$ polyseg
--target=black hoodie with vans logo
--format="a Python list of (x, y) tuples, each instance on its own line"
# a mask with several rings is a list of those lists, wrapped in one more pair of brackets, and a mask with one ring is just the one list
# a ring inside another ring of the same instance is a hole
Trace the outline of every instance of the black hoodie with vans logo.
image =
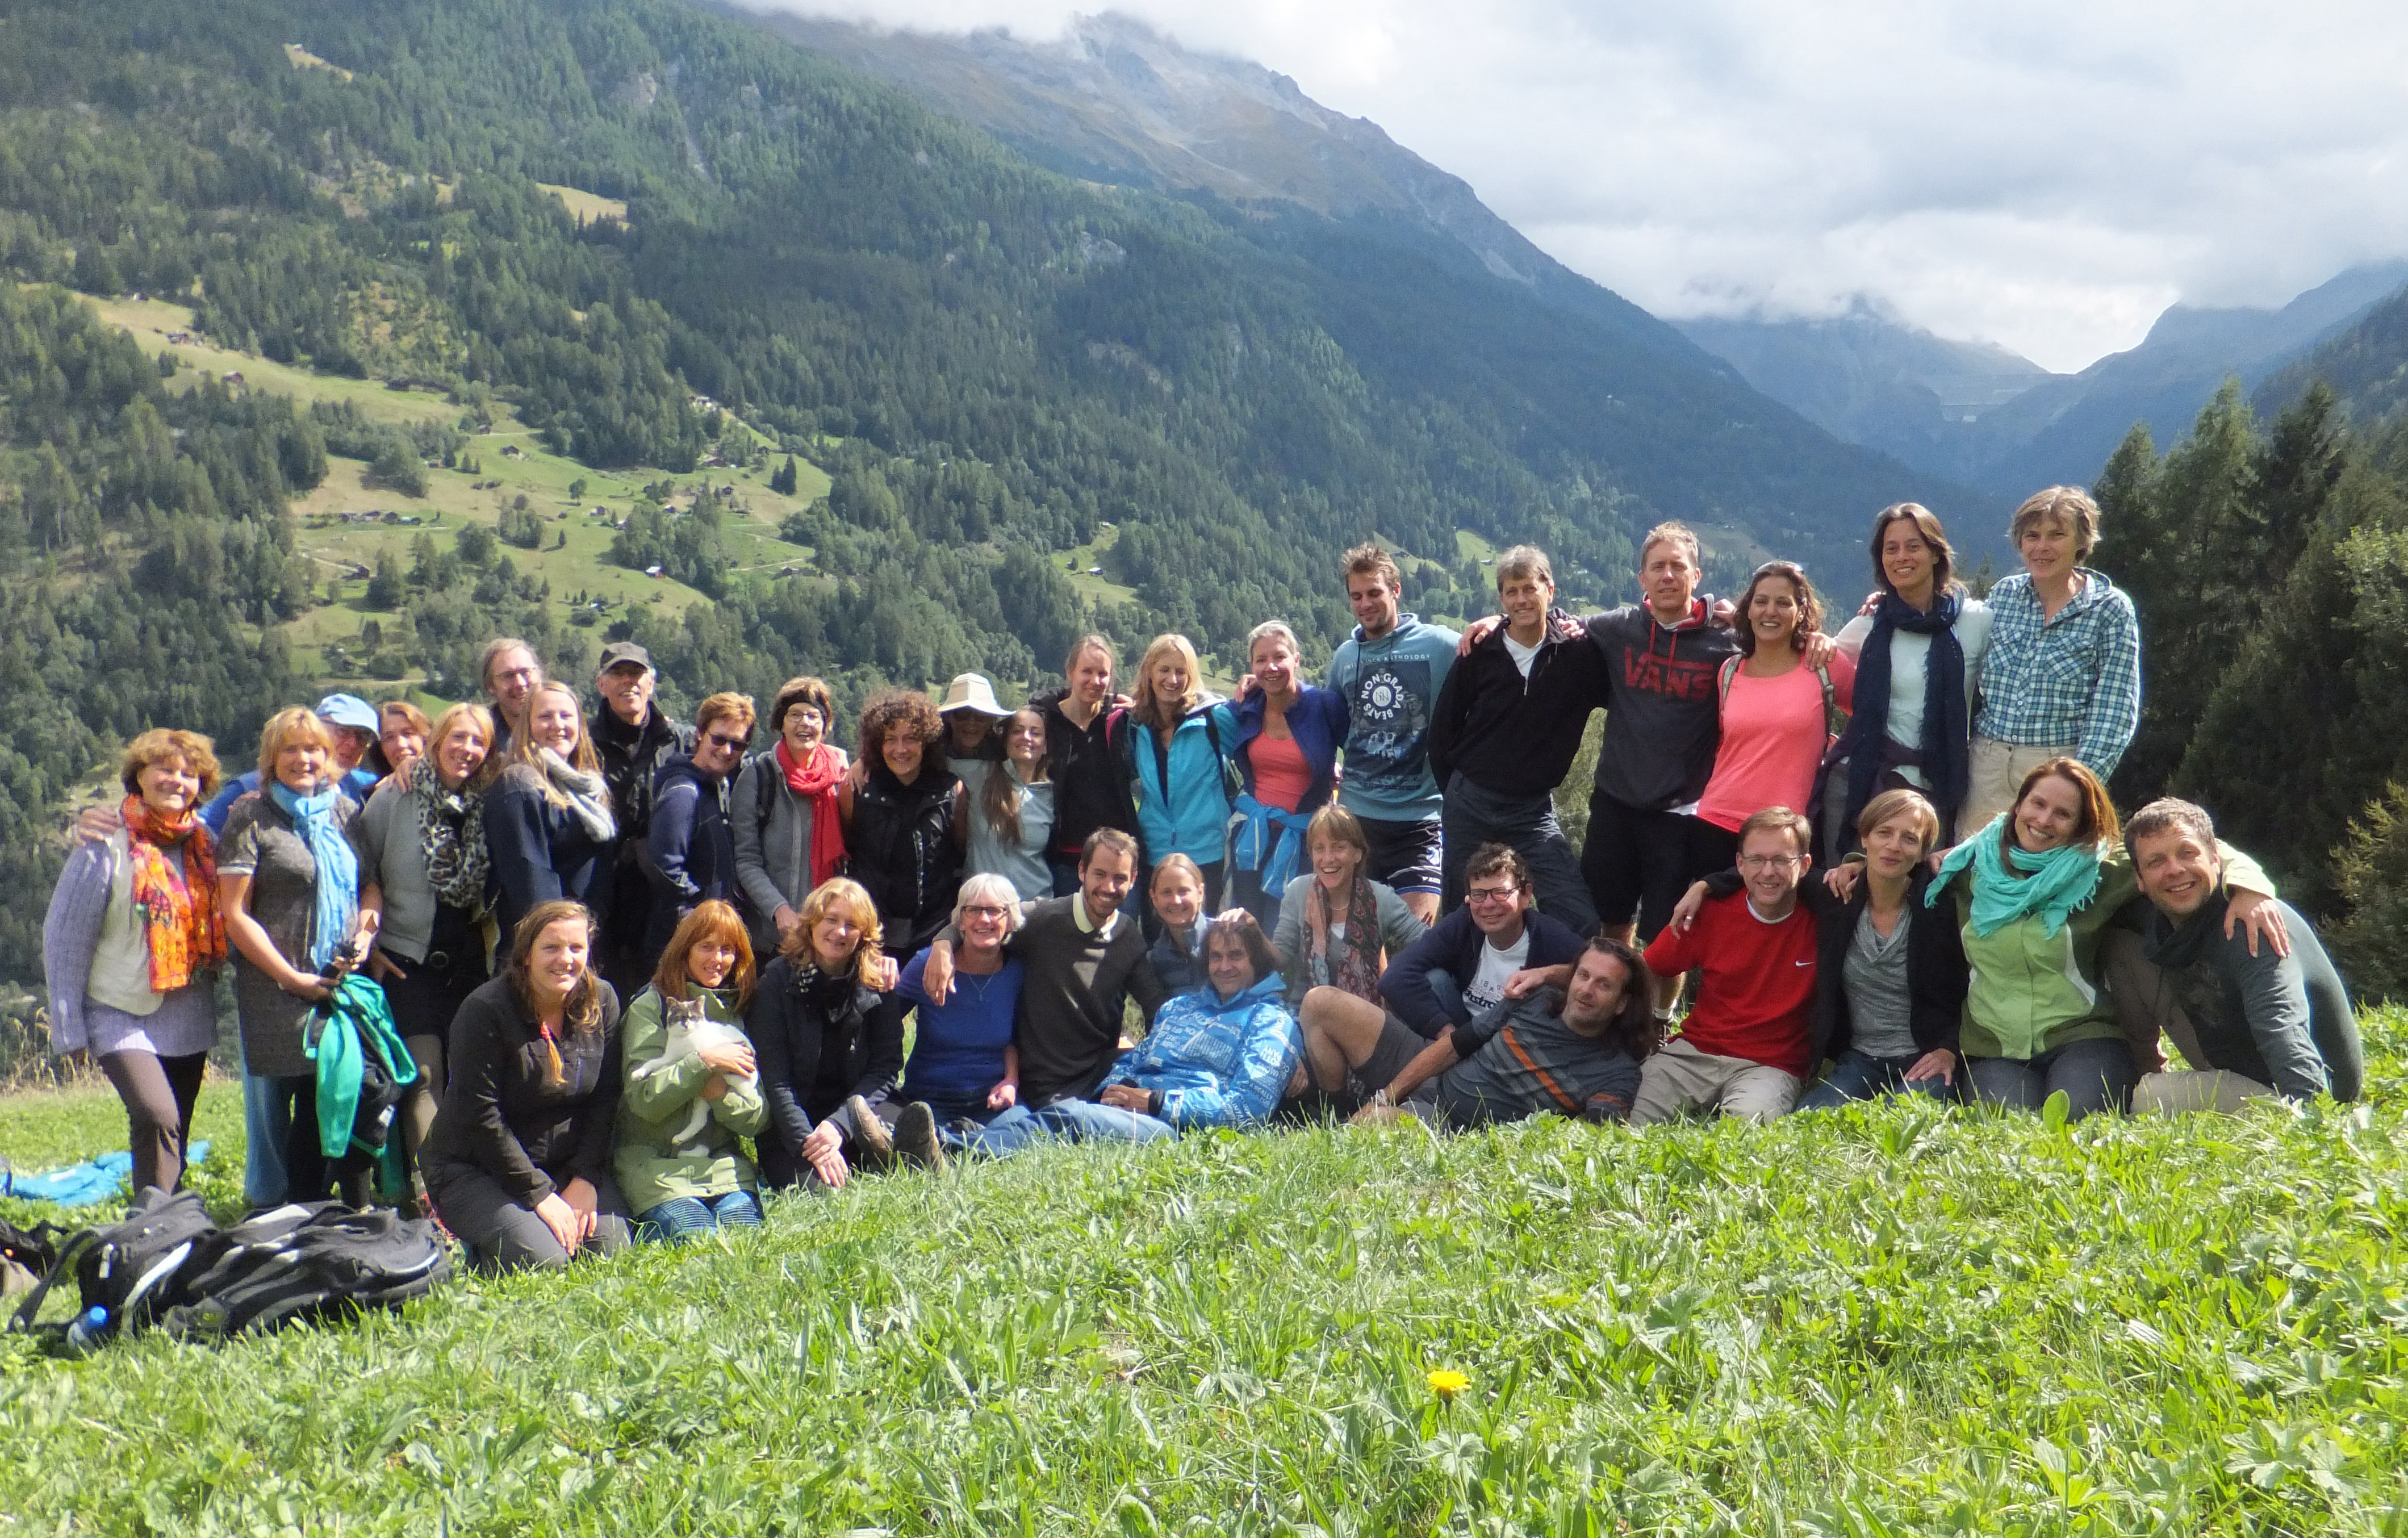
[(1596, 790), (1636, 811), (1660, 811), (1691, 807), (1698, 801), (1711, 775), (1719, 743), (1718, 672), (1724, 660), (1739, 653), (1738, 637), (1728, 626), (1711, 621), (1711, 597), (1693, 598), (1688, 616), (1670, 628), (1658, 623), (1647, 604), (1628, 604), (1588, 620), (1588, 638), (1606, 664), (1607, 715), (1596, 774)]

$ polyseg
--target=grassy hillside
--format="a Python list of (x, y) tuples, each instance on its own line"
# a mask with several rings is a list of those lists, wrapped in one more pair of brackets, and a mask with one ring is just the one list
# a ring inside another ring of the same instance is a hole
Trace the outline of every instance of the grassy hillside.
[[(1147, 1152), (1059, 1149), (945, 1178), (876, 1177), (829, 1200), (779, 1200), (762, 1234), (578, 1267), (565, 1275), (458, 1285), (403, 1316), (206, 1349), (146, 1340), (68, 1363), (0, 1344), (0, 1430), (27, 1455), (0, 1460), (0, 1507), (45, 1531), (805, 1533), (2284, 1534), (2397, 1532), (2407, 1516), (2401, 1241), (2408, 1205), (2399, 1016), (2380, 1018), (2373, 1106), (2078, 1127), (1898, 1106), (1746, 1126), (1598, 1130), (1552, 1119), (1473, 1137), (1342, 1132), (1191, 1137)], [(12, 1155), (42, 1126), (106, 1131), (107, 1115), (57, 1100), (0, 1107)], [(211, 1090), (227, 1154), (238, 1138), (232, 1089)], [(1426, 1382), (1440, 1368), (1470, 1380), (1450, 1405)]]

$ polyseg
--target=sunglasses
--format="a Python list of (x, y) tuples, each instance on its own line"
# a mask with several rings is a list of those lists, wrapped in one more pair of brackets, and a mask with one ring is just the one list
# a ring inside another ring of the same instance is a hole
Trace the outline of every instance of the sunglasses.
[(707, 734), (709, 741), (723, 750), (732, 752), (740, 751), (747, 747), (752, 739), (749, 733), (739, 737), (729, 737), (715, 733)]

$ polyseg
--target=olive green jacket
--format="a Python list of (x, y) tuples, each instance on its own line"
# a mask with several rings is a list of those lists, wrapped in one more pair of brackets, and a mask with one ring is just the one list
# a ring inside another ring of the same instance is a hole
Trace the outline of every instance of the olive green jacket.
[[(726, 1094), (717, 1101), (703, 1101), (701, 1093), (713, 1071), (690, 1053), (668, 1056), (670, 1032), (659, 991), (648, 986), (627, 1009), (622, 1026), (624, 1085), (614, 1151), (614, 1168), (629, 1211), (638, 1215), (677, 1198), (715, 1198), (739, 1189), (757, 1190), (757, 1173), (739, 1139), (758, 1134), (767, 1124), (767, 1103), (757, 1083), (728, 1079)], [(742, 1032), (742, 1016), (735, 1011), (733, 992), (697, 990), (709, 1019)]]

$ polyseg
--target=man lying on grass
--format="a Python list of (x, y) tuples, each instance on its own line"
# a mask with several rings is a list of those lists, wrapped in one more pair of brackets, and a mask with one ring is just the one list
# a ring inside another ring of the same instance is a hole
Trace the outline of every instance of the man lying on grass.
[(2363, 1085), (2362, 1051), (2347, 991), (2307, 920), (2281, 903), (2290, 945), (2286, 956), (2269, 944), (2254, 954), (2246, 932), (2227, 933), (2224, 865), (2209, 813), (2190, 802), (2168, 798), (2143, 807), (2125, 826), (2124, 837), (2145, 904), (2134, 901), (2119, 918), (2142, 920), (2139, 952), (2109, 952), (2109, 985), (2128, 1034), (2170, 1036), (2197, 1071), (2152, 1072), (2142, 1076), (2132, 1097), (2135, 1111), (2239, 1110), (2247, 1100), (2274, 1096), (2301, 1100), (2328, 1091), (2339, 1100), (2356, 1100)]
[(1292, 1093), (1353, 1091), (1371, 1097), (1354, 1121), (1374, 1125), (1392, 1121), (1406, 1111), (1457, 1129), (1517, 1120), (1544, 1111), (1614, 1122), (1627, 1118), (1640, 1082), (1640, 1062), (1654, 1047), (1654, 1022), (1646, 974), (1636, 951), (1600, 935), (1581, 953), (1564, 991), (1546, 986), (1499, 1003), (1429, 1042), (1398, 1020), (1377, 1011), (1315, 1012), (1308, 1004), (1305, 1067), (1291, 1086)]

